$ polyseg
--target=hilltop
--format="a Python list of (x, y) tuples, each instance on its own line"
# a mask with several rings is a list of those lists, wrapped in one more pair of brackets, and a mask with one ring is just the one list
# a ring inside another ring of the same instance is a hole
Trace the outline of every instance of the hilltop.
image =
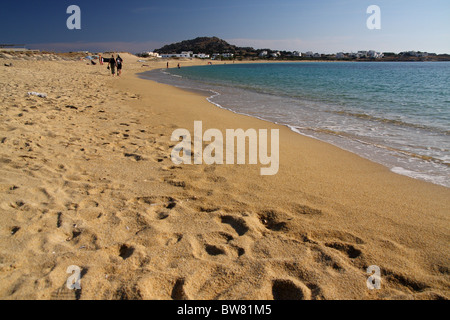
[(215, 53), (231, 53), (235, 54), (237, 50), (236, 46), (230, 44), (224, 40), (220, 39), (216, 37), (199, 37), (192, 40), (187, 40), (180, 42), (168, 45), (154, 51), (160, 54), (180, 53), (184, 51), (192, 51), (198, 53), (203, 53), (211, 55)]

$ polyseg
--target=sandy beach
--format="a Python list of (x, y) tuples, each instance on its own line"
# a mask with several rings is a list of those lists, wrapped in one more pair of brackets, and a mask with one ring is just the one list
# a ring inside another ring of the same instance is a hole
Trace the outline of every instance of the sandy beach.
[[(56, 55), (0, 58), (0, 209), (0, 299), (190, 299), (201, 300), (224, 299), (280, 300), (389, 299), (450, 299), (450, 269), (449, 234), (450, 192), (447, 188), (392, 173), (389, 169), (328, 144), (298, 134), (285, 127), (221, 109), (208, 102), (205, 96), (140, 78), (138, 73), (166, 66), (166, 61), (137, 62), (140, 58), (124, 53), (124, 72), (121, 78), (112, 78), (105, 65), (90, 65), (85, 61), (65, 60)], [(180, 127), (193, 131), (195, 121), (203, 121), (203, 129), (280, 129), (280, 168), (275, 176), (260, 176), (260, 165), (175, 165), (170, 159), (175, 142), (171, 141), (172, 132)], [(80, 266), (81, 290), (70, 290), (66, 287), (68, 266)], [(367, 268), (374, 265), (381, 269), (381, 289), (369, 291)], [(200, 60), (170, 61), (172, 68), (180, 61), (182, 67), (208, 63)], [(30, 96), (28, 92), (46, 93), (46, 97)]]

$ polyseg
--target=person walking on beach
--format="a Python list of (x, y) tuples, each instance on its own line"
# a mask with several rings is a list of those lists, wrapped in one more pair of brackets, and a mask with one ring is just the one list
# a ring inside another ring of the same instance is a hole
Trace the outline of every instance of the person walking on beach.
[(167, 62), (167, 68), (169, 68), (169, 62)]
[(122, 68), (123, 60), (120, 56), (119, 54), (116, 60), (117, 70), (117, 75), (120, 76), (122, 71)]
[(117, 65), (116, 60), (114, 56), (114, 54), (113, 54), (109, 61), (109, 67), (113, 76), (114, 77), (115, 77), (115, 73), (116, 65)]

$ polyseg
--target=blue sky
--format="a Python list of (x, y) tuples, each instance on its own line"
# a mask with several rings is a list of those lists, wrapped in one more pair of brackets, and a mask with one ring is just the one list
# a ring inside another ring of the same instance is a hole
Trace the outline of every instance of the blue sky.
[[(396, 52), (414, 50), (442, 53), (450, 53), (450, 0), (444, 0), (296, 0), (260, 0), (256, 1), (236, 0), (207, 1), (201, 0), (173, 0), (169, 1), (133, 0), (121, 1), (51, 0), (15, 1), (5, 0), (0, 7), (0, 24), (1, 28), (0, 43), (26, 44), (29, 48), (48, 49), (60, 51), (90, 50), (95, 51), (110, 50), (136, 52), (152, 50), (167, 44), (201, 36), (217, 36), (235, 45), (284, 50), (312, 51), (323, 53), (347, 52), (362, 50), (392, 51)], [(67, 15), (66, 10), (69, 5), (78, 5), (81, 9), (81, 30), (68, 30), (66, 26)], [(381, 10), (381, 30), (369, 30), (365, 24), (370, 15), (365, 12), (369, 5), (378, 5)]]

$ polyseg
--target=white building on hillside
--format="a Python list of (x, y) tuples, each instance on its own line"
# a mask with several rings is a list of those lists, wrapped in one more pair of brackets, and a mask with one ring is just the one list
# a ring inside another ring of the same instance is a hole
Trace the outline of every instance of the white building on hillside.
[(181, 57), (187, 58), (191, 58), (193, 56), (193, 52), (191, 51), (185, 51), (181, 52)]
[(358, 53), (356, 55), (357, 58), (366, 58), (367, 56), (367, 51), (358, 51)]
[(212, 60), (214, 60), (218, 58), (230, 58), (234, 57), (234, 54), (230, 53), (214, 53), (212, 56)]
[(377, 52), (373, 50), (369, 50), (367, 53), (367, 57), (371, 58), (375, 58), (375, 59), (384, 57), (384, 54), (380, 52)]
[(180, 54), (164, 54), (163, 53), (162, 58), (191, 58), (193, 54), (192, 50), (187, 52), (183, 52)]
[(271, 54), (272, 57), (277, 58), (281, 56), (281, 53), (279, 52), (275, 52)]
[(194, 59), (195, 58), (202, 59), (206, 59), (210, 58), (210, 55), (202, 53), (197, 53), (199, 54), (193, 54)]

